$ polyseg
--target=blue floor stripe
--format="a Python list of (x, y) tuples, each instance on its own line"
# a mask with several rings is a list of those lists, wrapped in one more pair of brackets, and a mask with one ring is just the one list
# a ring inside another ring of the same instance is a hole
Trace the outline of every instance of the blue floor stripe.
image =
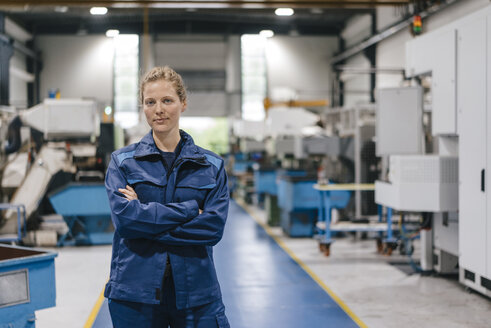
[[(311, 328), (348, 327), (359, 327), (329, 295), (250, 217), (242, 208), (232, 201), (230, 205), (229, 216), (223, 239), (214, 249), (215, 264), (222, 290), (227, 315), (232, 328), (270, 328), (274, 327), (289, 328), (307, 327)], [(102, 328), (109, 327), (110, 319), (107, 306), (107, 301), (105, 301), (94, 323), (93, 328)]]
[(268, 327), (296, 328), (303, 327), (315, 328), (340, 327), (359, 327), (343, 310), (259, 225), (241, 207), (231, 201), (228, 220), (223, 239), (215, 248), (215, 262), (222, 290), (227, 315), (233, 328)]

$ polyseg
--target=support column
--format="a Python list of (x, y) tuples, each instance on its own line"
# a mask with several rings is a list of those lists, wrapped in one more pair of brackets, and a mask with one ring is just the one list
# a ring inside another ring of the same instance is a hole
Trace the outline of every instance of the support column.
[[(373, 45), (365, 49), (364, 52), (365, 57), (369, 60), (370, 64), (370, 68), (376, 68), (376, 44)], [(370, 101), (371, 103), (375, 103), (375, 97), (376, 79), (376, 75), (375, 71), (371, 73), (370, 74)], [(376, 26), (376, 14), (374, 11), (371, 15), (372, 20), (371, 27), (371, 35), (375, 35), (377, 33)]]
[(227, 45), (226, 54), (226, 81), (225, 90), (227, 95), (228, 109), (228, 116), (241, 118), (241, 53), (240, 36), (228, 35), (226, 41)]
[[(332, 68), (334, 72), (335, 70), (336, 77), (338, 97), (338, 101), (337, 106), (342, 107), (344, 106), (344, 83), (341, 79), (341, 75), (340, 71), (337, 71), (333, 64)], [(339, 36), (339, 52), (343, 52), (345, 49), (345, 42), (343, 38)], [(344, 65), (345, 61), (344, 60), (339, 62), (339, 65)], [(333, 99), (334, 101), (334, 96)]]
[[(0, 40), (0, 105), (9, 105), (9, 79), (10, 59), (13, 54), (13, 45), (7, 37), (2, 37)], [(0, 34), (5, 35), (5, 16), (0, 14)]]
[[(34, 58), (27, 56), (26, 60), (26, 64), (27, 72), (34, 74), (34, 81), (27, 83), (27, 108), (33, 107), (35, 105), (39, 104), (41, 100), (40, 97), (40, 73), (42, 69), (42, 64), (39, 58), (40, 58), (38, 53), (37, 56)], [(27, 42), (27, 47), (34, 50), (34, 45), (32, 41)]]

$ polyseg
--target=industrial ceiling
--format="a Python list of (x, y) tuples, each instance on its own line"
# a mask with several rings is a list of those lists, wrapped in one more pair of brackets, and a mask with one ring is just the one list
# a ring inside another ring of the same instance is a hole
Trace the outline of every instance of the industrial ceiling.
[[(109, 29), (118, 29), (122, 33), (143, 33), (145, 24), (151, 34), (179, 33), (192, 34), (233, 34), (256, 33), (263, 29), (272, 29), (277, 34), (304, 35), (338, 35), (350, 18), (358, 14), (374, 14), (376, 6), (397, 6), (401, 8), (416, 1), (404, 0), (357, 0), (331, 1), (309, 0), (305, 1), (297, 0), (213, 0), (164, 1), (160, 0), (99, 1), (91, 0), (80, 1), (66, 0), (33, 0), (29, 1), (15, 0), (0, 0), (0, 10), (35, 35), (48, 34), (87, 34), (104, 33)], [(274, 10), (280, 7), (294, 8), (295, 15), (287, 17), (275, 16)], [(88, 12), (91, 6), (103, 6), (108, 8), (108, 14), (101, 16), (93, 16)]]

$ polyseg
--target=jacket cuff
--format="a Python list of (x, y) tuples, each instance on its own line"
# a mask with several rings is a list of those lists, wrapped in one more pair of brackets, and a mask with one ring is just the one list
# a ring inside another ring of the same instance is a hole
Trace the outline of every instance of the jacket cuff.
[(185, 201), (182, 203), (186, 206), (188, 214), (187, 215), (188, 219), (192, 219), (199, 215), (199, 206), (196, 200), (192, 199), (194, 200)]

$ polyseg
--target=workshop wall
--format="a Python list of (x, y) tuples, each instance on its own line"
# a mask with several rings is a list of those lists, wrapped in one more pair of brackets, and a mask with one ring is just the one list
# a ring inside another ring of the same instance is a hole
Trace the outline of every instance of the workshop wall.
[(336, 37), (277, 36), (268, 39), (266, 50), (267, 71), (268, 87), (270, 91), (276, 88), (289, 88), (296, 91), (300, 100), (321, 99), (326, 99), (331, 100), (331, 93), (333, 72), (330, 67), (329, 61), (338, 48), (338, 42)]
[(40, 75), (40, 94), (41, 100), (47, 97), (50, 88), (60, 89), (61, 98), (79, 98), (83, 97), (94, 98), (103, 103), (111, 104), (113, 92), (113, 39), (102, 36), (53, 36), (40, 36), (35, 38), (36, 45), (42, 53), (43, 68)]

